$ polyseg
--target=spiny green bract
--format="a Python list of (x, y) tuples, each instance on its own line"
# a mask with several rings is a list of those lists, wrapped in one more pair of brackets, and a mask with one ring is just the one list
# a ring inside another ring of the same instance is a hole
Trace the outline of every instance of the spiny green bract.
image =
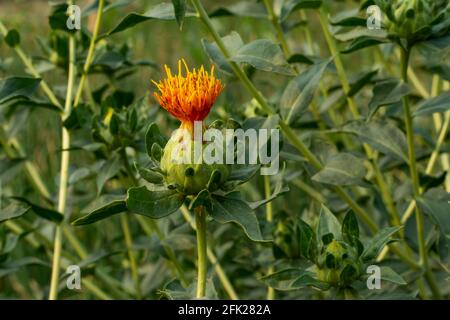
[[(230, 172), (229, 166), (224, 164), (207, 164), (203, 162), (198, 164), (194, 163), (194, 144), (189, 134), (185, 134), (184, 130), (176, 130), (166, 145), (161, 160), (161, 169), (165, 175), (165, 180), (167, 184), (175, 187), (180, 192), (187, 195), (193, 195), (197, 194), (204, 189), (209, 189), (209, 191), (214, 191), (223, 183), (228, 179)], [(217, 180), (212, 184), (208, 185), (212, 176), (214, 171), (218, 171), (219, 174)], [(202, 144), (202, 153), (204, 152), (206, 144)]]

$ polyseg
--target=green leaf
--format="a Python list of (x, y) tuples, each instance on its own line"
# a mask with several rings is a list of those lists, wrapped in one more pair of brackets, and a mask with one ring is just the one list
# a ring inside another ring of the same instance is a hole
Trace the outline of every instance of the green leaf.
[(57, 211), (39, 206), (22, 197), (12, 197), (12, 199), (14, 199), (18, 201), (28, 205), (35, 214), (44, 219), (57, 223), (59, 223), (63, 221), (63, 215)]
[(290, 191), (288, 186), (284, 186), (281, 178), (276, 184), (272, 194), (268, 197), (265, 199), (258, 201), (254, 202), (250, 202), (248, 203), (250, 207), (250, 208), (254, 210), (267, 203), (272, 201), (282, 195)]
[(379, 254), (384, 247), (386, 245), (392, 241), (391, 238), (395, 233), (399, 231), (403, 227), (388, 227), (383, 229), (373, 236), (365, 247), (365, 249), (362, 255), (362, 260), (365, 262), (369, 262), (374, 260)]
[(339, 153), (329, 157), (326, 162), (323, 168), (312, 177), (312, 180), (322, 183), (331, 185), (342, 186), (359, 185), (364, 186), (365, 184), (362, 179), (365, 177), (366, 171), (363, 160), (348, 153)]
[(20, 99), (18, 100), (13, 102), (9, 104), (10, 107), (23, 106), (25, 106), (33, 108), (41, 108), (54, 111), (61, 112), (63, 109), (59, 106), (57, 106), (51, 103), (47, 102), (34, 100), (24, 99)]
[(299, 63), (303, 64), (312, 65), (317, 61), (317, 57), (309, 56), (302, 54), (293, 54), (288, 58), (288, 62), (291, 63)]
[(294, 69), (288, 64), (282, 51), (279, 45), (272, 42), (272, 41), (264, 39), (258, 39), (239, 48), (236, 53), (231, 56), (230, 60), (239, 63), (244, 63), (249, 64), (255, 68), (260, 70), (287, 75), (295, 75)]
[(373, 89), (373, 95), (369, 105), (370, 114), (369, 117), (372, 117), (381, 106), (388, 106), (400, 102), (402, 98), (410, 93), (410, 90), (407, 84), (404, 83), (395, 79), (388, 80), (377, 83)]
[(7, 275), (15, 272), (24, 269), (24, 267), (31, 265), (36, 265), (48, 267), (51, 267), (50, 264), (38, 258), (34, 257), (25, 257), (12, 261), (5, 262), (1, 264), (0, 265), (0, 278)]
[(335, 216), (326, 206), (322, 204), (320, 213), (319, 220), (317, 227), (317, 239), (318, 243), (322, 243), (322, 237), (329, 234), (333, 234), (335, 240), (342, 240), (341, 225), (338, 220)]
[(299, 288), (292, 287), (292, 283), (302, 275), (303, 275), (305, 271), (301, 269), (293, 268), (288, 268), (268, 275), (261, 278), (260, 280), (264, 282), (268, 286), (280, 291), (285, 291), (296, 290)]
[(111, 216), (122, 212), (126, 212), (127, 210), (126, 202), (122, 200), (116, 200), (89, 213), (79, 218), (72, 222), (72, 225), (77, 226), (90, 224), (107, 218)]
[(435, 97), (426, 100), (419, 104), (413, 113), (413, 116), (424, 116), (439, 112), (445, 112), (450, 109), (450, 91), (446, 91)]
[[(128, 15), (122, 20), (119, 23), (114, 29), (109, 32), (109, 35), (117, 33), (133, 27), (143, 22), (154, 19), (157, 20), (175, 20), (176, 16), (173, 3), (162, 3), (157, 5), (156, 5), (145, 13), (144, 14), (132, 13)], [(189, 11), (185, 11), (184, 17), (194, 17), (195, 13)]]
[[(3, 185), (5, 185), (10, 181), (20, 172), (21, 172), (26, 159), (22, 158), (3, 158), (5, 159), (0, 159), (0, 180)], [(3, 137), (0, 138), (1, 139), (3, 139)]]
[(391, 268), (386, 266), (381, 266), (380, 269), (381, 279), (395, 284), (402, 285), (407, 285), (407, 282), (397, 273), (392, 269)]
[(262, 236), (258, 221), (256, 216), (252, 209), (248, 206), (246, 202), (238, 199), (216, 195), (212, 195), (212, 210), (210, 213), (213, 219), (221, 223), (226, 223), (233, 222), (239, 225), (250, 239), (254, 241), (271, 241), (269, 240), (264, 240)]
[(64, 3), (59, 3), (54, 5), (53, 4), (53, 8), (52, 12), (48, 18), (48, 20), (50, 27), (54, 30), (58, 30), (70, 33), (74, 33), (78, 30), (75, 28), (72, 30), (67, 27), (67, 21), (69, 17), (67, 13), (68, 9), (68, 4)]
[(41, 81), (41, 78), (19, 77), (12, 77), (0, 80), (0, 104), (4, 103), (15, 98), (29, 98), (37, 89)]
[(91, 67), (98, 67), (96, 66), (106, 67), (107, 69), (116, 70), (120, 68), (126, 63), (126, 59), (124, 55), (121, 53), (116, 51), (108, 50), (109, 51), (105, 51), (97, 53), (91, 65)]
[(363, 142), (367, 143), (375, 149), (379, 151), (393, 156), (406, 162), (408, 162), (406, 137), (402, 131), (390, 122), (384, 121), (385, 122), (371, 120), (370, 122), (360, 121), (352, 121), (345, 125), (341, 130), (343, 132), (354, 134), (358, 136)]
[(156, 123), (151, 123), (146, 131), (145, 140), (146, 149), (148, 156), (152, 158), (152, 148), (154, 143), (158, 144), (161, 148), (164, 148), (167, 142), (167, 140), (160, 132), (158, 127)]
[(18, 31), (14, 29), (10, 29), (12, 30), (8, 30), (8, 32), (4, 39), (8, 46), (12, 48), (13, 48), (20, 44), (21, 39)]
[(203, 189), (205, 190), (200, 191), (192, 200), (189, 205), (188, 209), (192, 211), (195, 208), (199, 206), (203, 206), (211, 210), (210, 194), (208, 190), (207, 189)]
[(135, 163), (135, 167), (141, 177), (145, 180), (153, 184), (160, 184), (164, 181), (164, 176), (160, 173), (156, 171), (150, 169), (144, 168)]
[(378, 68), (377, 70), (370, 71), (364, 74), (351, 84), (350, 90), (349, 90), (348, 94), (349, 98), (354, 96), (365, 86), (370, 83), (374, 76), (376, 76), (378, 72)]
[(364, 36), (355, 39), (343, 50), (341, 52), (342, 54), (346, 54), (350, 53), (372, 46), (384, 43), (386, 43), (386, 41), (382, 39), (375, 38), (368, 36)]
[(290, 81), (283, 93), (280, 103), (280, 108), (288, 114), (287, 119), (288, 124), (292, 124), (304, 113), (314, 97), (315, 92), (319, 84), (321, 78), (328, 65), (332, 61), (329, 59), (322, 62), (312, 65), (302, 73)]
[(65, 127), (69, 130), (77, 128), (87, 127), (90, 125), (92, 116), (90, 109), (87, 105), (83, 104), (79, 104), (79, 105), (72, 109), (71, 113), (70, 113), (69, 117), (66, 118), (63, 123)]
[(172, 0), (172, 2), (174, 9), (175, 16), (180, 29), (181, 30), (183, 26), (184, 21), (184, 17), (186, 13), (186, 0)]
[(422, 211), (430, 217), (432, 222), (439, 228), (444, 235), (450, 236), (450, 204), (448, 201), (437, 199), (433, 199), (426, 196), (422, 196), (417, 198), (417, 204)]
[(331, 287), (330, 286), (329, 284), (313, 278), (312, 274), (308, 272), (309, 273), (304, 272), (306, 273), (302, 275), (292, 282), (292, 287), (298, 289), (300, 289), (304, 287), (313, 287), (322, 290), (327, 290)]
[(178, 210), (183, 203), (185, 198), (183, 195), (174, 190), (156, 191), (150, 191), (144, 186), (140, 187), (135, 187), (128, 189), (126, 202), (128, 210), (132, 213), (140, 214), (154, 219), (158, 219), (166, 216)]
[(449, 216), (450, 208), (450, 202), (443, 200), (439, 199), (431, 198), (427, 195), (417, 198), (417, 204), (422, 211), (427, 215), (433, 224), (437, 227), (439, 231), (439, 235), (437, 240), (438, 250), (442, 260), (446, 259), (450, 250), (450, 214)]
[(352, 243), (355, 239), (359, 239), (359, 227), (357, 219), (353, 211), (349, 211), (346, 215), (343, 221), (342, 226), (342, 233), (343, 237), (347, 242)]
[(283, 3), (282, 9), (281, 7), (280, 21), (284, 21), (285, 20), (294, 12), (298, 10), (307, 9), (314, 9), (318, 8), (322, 5), (322, 1), (320, 0), (288, 0)]
[(260, 18), (267, 18), (268, 14), (263, 4), (259, 2), (249, 1), (242, 1), (229, 5), (220, 7), (211, 12), (209, 15), (212, 18), (216, 17), (231, 16), (241, 17)]
[(8, 220), (17, 218), (23, 215), (29, 211), (31, 207), (29, 205), (23, 206), (25, 205), (14, 203), (10, 203), (7, 207), (0, 210), (0, 223)]
[(106, 160), (101, 167), (96, 179), (97, 193), (100, 194), (106, 181), (113, 177), (114, 176), (119, 172), (121, 166), (121, 162), (119, 156), (115, 155)]
[(311, 261), (315, 261), (317, 252), (317, 247), (316, 236), (313, 230), (307, 223), (300, 219), (299, 222), (299, 243), (301, 256)]
[[(230, 75), (234, 75), (233, 69), (223, 55), (215, 42), (208, 42), (206, 39), (202, 39), (202, 44), (207, 54), (213, 63), (222, 71)], [(228, 36), (222, 37), (222, 41), (230, 54), (231, 55), (236, 54), (239, 49), (244, 45), (243, 41), (238, 33), (233, 30)]]
[(347, 10), (340, 13), (330, 19), (330, 24), (334, 26), (344, 26), (348, 27), (361, 26), (366, 26), (367, 24), (367, 20), (366, 18), (358, 17), (357, 15), (359, 11), (358, 7), (355, 9)]
[[(341, 272), (339, 278), (340, 276), (340, 282), (344, 284), (350, 284), (354, 281), (355, 281), (358, 276), (356, 268), (350, 264), (347, 264)], [(329, 255), (332, 257), (335, 257), (331, 255)]]

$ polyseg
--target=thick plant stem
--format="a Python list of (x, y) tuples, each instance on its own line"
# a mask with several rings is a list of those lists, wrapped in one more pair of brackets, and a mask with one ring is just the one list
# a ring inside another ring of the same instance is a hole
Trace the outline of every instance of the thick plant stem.
[[(225, 272), (218, 261), (218, 260), (214, 253), (208, 245), (207, 250), (207, 256), (211, 264), (214, 268), (217, 275), (225, 291), (232, 300), (238, 300), (239, 298), (233, 286), (230, 281)], [(194, 221), (185, 205), (180, 208), (182, 214), (185, 219), (194, 230), (196, 230), (195, 222)]]
[(74, 107), (75, 107), (79, 104), (82, 94), (87, 75), (89, 71), (92, 61), (96, 42), (100, 27), (103, 14), (104, 0), (99, 0), (98, 4), (97, 15), (95, 24), (90, 43), (84, 66), (83, 67), (83, 72), (81, 76), (79, 84), (76, 95), (75, 94)]
[(207, 248), (206, 225), (206, 213), (203, 207), (200, 206), (195, 209), (196, 232), (197, 242), (197, 284), (196, 297), (201, 298), (205, 297), (206, 287), (207, 263)]
[[(420, 196), (420, 185), (416, 162), (414, 143), (414, 137), (412, 116), (410, 108), (409, 96), (407, 95), (402, 98), (404, 112), (408, 149), (408, 155), (410, 172), (412, 183), (414, 199)], [(440, 299), (441, 296), (433, 275), (430, 269), (428, 259), (428, 254), (426, 244), (424, 226), (424, 216), (418, 206), (416, 206), (416, 223), (418, 243), (419, 249), (420, 263), (424, 270), (426, 279), (432, 291), (434, 297)], [(406, 83), (408, 82), (408, 70), (410, 55), (410, 47), (406, 48), (402, 48), (401, 57), (401, 73), (403, 81)]]
[[(66, 209), (66, 205), (68, 186), (69, 161), (70, 135), (69, 131), (61, 124), (62, 128), (61, 164), (60, 173), (58, 204), (58, 212), (64, 214)], [(51, 300), (56, 300), (58, 293), (58, 284), (60, 259), (62, 246), (62, 226), (58, 225), (56, 228), (54, 243), (54, 249), (49, 298)], [(69, 58), (68, 81), (64, 112), (62, 116), (62, 121), (64, 121), (70, 114), (72, 106), (72, 97), (75, 75), (75, 39), (72, 34), (69, 38)]]

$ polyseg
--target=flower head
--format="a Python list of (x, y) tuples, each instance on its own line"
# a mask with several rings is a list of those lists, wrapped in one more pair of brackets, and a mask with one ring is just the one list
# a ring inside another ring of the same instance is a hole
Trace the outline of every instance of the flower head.
[[(165, 65), (165, 69), (167, 78), (158, 82), (152, 81), (159, 90), (153, 94), (161, 106), (185, 125), (190, 125), (195, 121), (201, 121), (208, 115), (213, 104), (223, 88), (222, 82), (214, 77), (214, 65), (211, 69), (210, 73), (206, 72), (203, 66), (198, 70), (190, 70), (183, 58), (178, 64), (178, 74), (173, 76), (170, 68)], [(182, 68), (183, 63), (186, 75), (183, 75)]]

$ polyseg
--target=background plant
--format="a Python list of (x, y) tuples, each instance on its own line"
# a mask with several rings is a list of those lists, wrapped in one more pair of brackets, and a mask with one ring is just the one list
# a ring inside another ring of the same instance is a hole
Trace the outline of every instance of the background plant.
[[(211, 222), (207, 297), (227, 298), (332, 298), (331, 290), (319, 291), (308, 286), (299, 290), (273, 291), (266, 277), (288, 268), (301, 269), (312, 262), (298, 248), (305, 231), (291, 226), (319, 226), (322, 203), (345, 225), (344, 215), (351, 209), (359, 222), (361, 243), (368, 244), (381, 229), (394, 228), (397, 241), (386, 246), (376, 258), (376, 263), (395, 271), (403, 279), (370, 294), (372, 298), (448, 298), (449, 189), (448, 127), (450, 119), (448, 70), (449, 8), (439, 1), (424, 20), (413, 6), (423, 1), (412, 1), (405, 14), (409, 20), (394, 19), (380, 1), (225, 1), (220, 3), (192, 0), (167, 3), (131, 1), (79, 2), (83, 9), (83, 30), (67, 33), (65, 5), (50, 6), (45, 2), (32, 2), (36, 12), (46, 12), (50, 18), (37, 15), (23, 23), (23, 1), (7, 1), (0, 4), (0, 45), (1, 178), (2, 185), (0, 273), (1, 296), (41, 298), (59, 292), (59, 297), (112, 299), (125, 298), (193, 297), (195, 289), (195, 242), (190, 213), (184, 207), (166, 219), (154, 220), (122, 212), (125, 189), (144, 184), (136, 169), (148, 164), (145, 136), (150, 123), (155, 122), (166, 137), (176, 125), (147, 94), (151, 79), (159, 78), (158, 66), (174, 64), (181, 57), (187, 57), (191, 64), (215, 64), (226, 87), (210, 117), (227, 121), (234, 118), (245, 128), (281, 128), (283, 136), (282, 160), (287, 162), (285, 172), (274, 177), (256, 176), (238, 188), (250, 202), (274, 195), (282, 184), (290, 185), (290, 191), (255, 210), (264, 239), (274, 238), (273, 244), (252, 243), (232, 226)], [(72, 263), (82, 267), (82, 292), (69, 291), (60, 277), (58, 291), (50, 287), (50, 262), (60, 242), (62, 246), (60, 266), (53, 264), (54, 279)], [(385, 10), (381, 30), (367, 30), (365, 8), (375, 3)], [(81, 229), (68, 223), (93, 212), (110, 218)], [(67, 206), (59, 206), (67, 172)], [(366, 289), (356, 286), (352, 295), (367, 296)], [(64, 146), (61, 132), (68, 132), (72, 140)], [(67, 171), (59, 160), (70, 153)], [(54, 245), (53, 231), (57, 224), (60, 235)], [(96, 21), (100, 21), (98, 37), (94, 38)]]

